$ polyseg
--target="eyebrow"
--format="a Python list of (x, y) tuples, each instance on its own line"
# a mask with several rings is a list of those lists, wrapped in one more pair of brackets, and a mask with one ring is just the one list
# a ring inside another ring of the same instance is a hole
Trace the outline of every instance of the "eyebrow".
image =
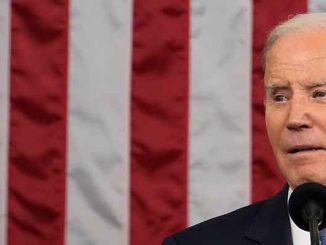
[(289, 83), (283, 85), (275, 83), (273, 83), (269, 85), (265, 85), (265, 90), (268, 91), (273, 91), (281, 89), (288, 89), (289, 87)]
[[(269, 85), (265, 86), (265, 90), (268, 91), (273, 91), (281, 89), (288, 89), (290, 86), (288, 81), (287, 84), (286, 84), (272, 83)], [(304, 85), (305, 88), (311, 89), (326, 86), (326, 79), (320, 79), (322, 80), (315, 81), (308, 85)]]
[(326, 86), (326, 79), (321, 79), (323, 80), (316, 81), (311, 84), (312, 85), (307, 85), (306, 87), (311, 89), (312, 88), (321, 87)]

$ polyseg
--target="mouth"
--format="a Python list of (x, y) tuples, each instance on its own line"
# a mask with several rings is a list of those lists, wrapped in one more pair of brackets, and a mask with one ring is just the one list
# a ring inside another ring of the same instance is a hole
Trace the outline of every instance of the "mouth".
[(305, 152), (313, 152), (323, 150), (325, 150), (325, 148), (320, 146), (308, 145), (300, 145), (291, 147), (287, 150), (287, 153), (292, 154), (300, 153)]

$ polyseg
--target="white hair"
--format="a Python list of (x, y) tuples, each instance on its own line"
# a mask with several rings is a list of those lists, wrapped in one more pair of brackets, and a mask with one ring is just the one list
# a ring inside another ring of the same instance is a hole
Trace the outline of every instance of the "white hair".
[(281, 23), (274, 28), (270, 33), (266, 41), (263, 53), (263, 67), (265, 70), (266, 62), (266, 57), (269, 51), (273, 45), (280, 37), (291, 34), (297, 33), (301, 33), (305, 32), (310, 31), (326, 30), (326, 13), (308, 13), (306, 14), (298, 14), (291, 17), (287, 20)]

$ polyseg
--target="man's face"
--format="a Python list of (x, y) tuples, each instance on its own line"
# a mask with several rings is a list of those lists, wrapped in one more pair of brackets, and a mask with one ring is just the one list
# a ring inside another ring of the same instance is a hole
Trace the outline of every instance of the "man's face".
[(267, 55), (265, 75), (265, 85), (266, 91), (265, 106), (265, 116), (268, 135), (280, 170), (287, 179), (291, 187), (294, 188), (298, 185), (310, 181), (322, 183), (326, 186), (326, 31), (311, 31), (303, 33), (290, 34), (277, 40)]

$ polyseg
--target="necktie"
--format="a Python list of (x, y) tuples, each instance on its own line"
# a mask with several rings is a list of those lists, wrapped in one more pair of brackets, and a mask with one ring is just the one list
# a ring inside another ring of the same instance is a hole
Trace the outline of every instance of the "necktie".
[(326, 245), (326, 228), (324, 228), (324, 229), (320, 231), (320, 237), (321, 245)]

